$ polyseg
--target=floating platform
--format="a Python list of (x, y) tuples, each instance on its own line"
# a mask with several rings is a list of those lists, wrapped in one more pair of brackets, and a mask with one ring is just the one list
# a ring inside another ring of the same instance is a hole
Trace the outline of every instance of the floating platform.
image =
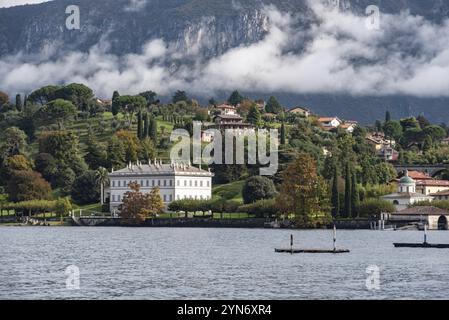
[(397, 248), (428, 248), (445, 249), (449, 249), (449, 244), (439, 244), (421, 243), (394, 243), (394, 246)]
[(325, 254), (336, 254), (349, 253), (350, 251), (351, 250), (341, 249), (328, 249), (330, 250), (322, 249), (311, 249), (291, 248), (276, 248), (275, 251), (277, 253), (287, 253), (294, 254), (301, 253), (320, 254), (320, 253)]

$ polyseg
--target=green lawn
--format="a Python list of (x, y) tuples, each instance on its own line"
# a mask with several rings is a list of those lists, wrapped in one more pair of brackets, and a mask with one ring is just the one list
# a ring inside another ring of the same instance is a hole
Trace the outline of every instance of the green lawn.
[(219, 197), (223, 198), (227, 200), (237, 201), (243, 203), (242, 191), (245, 181), (237, 181), (227, 184), (214, 186), (213, 191), (213, 197)]

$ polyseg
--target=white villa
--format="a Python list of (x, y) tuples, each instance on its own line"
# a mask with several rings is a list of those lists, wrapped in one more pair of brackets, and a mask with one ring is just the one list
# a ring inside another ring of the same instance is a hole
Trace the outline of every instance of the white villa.
[(126, 192), (130, 191), (129, 184), (136, 181), (141, 187), (141, 191), (148, 194), (154, 187), (159, 187), (161, 196), (164, 203), (167, 207), (172, 202), (176, 200), (189, 199), (206, 200), (211, 199), (212, 193), (212, 180), (213, 174), (209, 171), (203, 170), (188, 164), (182, 164), (176, 163), (168, 164), (164, 164), (160, 161), (155, 160), (153, 164), (143, 164), (139, 162), (136, 164), (129, 164), (126, 168), (109, 173), (110, 185), (109, 192), (111, 212), (118, 211)]
[(431, 196), (420, 193), (417, 193), (416, 188), (417, 183), (409, 175), (407, 171), (405, 176), (400, 179), (398, 186), (398, 192), (396, 193), (390, 194), (382, 197), (382, 199), (390, 202), (395, 205), (397, 211), (400, 211), (406, 209), (411, 205), (418, 202), (431, 201), (435, 199)]

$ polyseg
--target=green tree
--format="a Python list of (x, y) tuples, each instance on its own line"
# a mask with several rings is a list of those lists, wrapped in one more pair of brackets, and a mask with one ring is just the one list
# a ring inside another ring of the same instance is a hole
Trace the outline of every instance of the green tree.
[(384, 124), (384, 131), (387, 136), (394, 139), (399, 140), (402, 135), (403, 130), (401, 124), (397, 121), (390, 121)]
[(172, 98), (172, 102), (175, 104), (182, 101), (187, 102), (189, 100), (187, 95), (185, 91), (177, 90), (179, 91), (176, 91)]
[(22, 99), (20, 94), (17, 94), (16, 97), (15, 103), (15, 107), (17, 111), (21, 112), (23, 109)]
[(253, 176), (246, 180), (242, 190), (242, 194), (245, 204), (253, 203), (259, 200), (266, 199), (270, 199), (276, 197), (277, 193), (275, 186), (272, 180), (265, 177), (259, 176)]
[(125, 193), (121, 210), (120, 215), (124, 220), (125, 223), (132, 224), (140, 223), (144, 222), (146, 218), (154, 217), (158, 214), (162, 213), (164, 206), (160, 194), (159, 188), (155, 188), (149, 193), (142, 193), (140, 190), (140, 185), (136, 183), (130, 183), (129, 188), (132, 190)]
[(156, 145), (158, 136), (157, 127), (157, 122), (155, 118), (156, 117), (152, 117), (150, 121), (149, 130), (150, 137)]
[(447, 134), (445, 130), (440, 126), (436, 125), (427, 125), (423, 130), (424, 135), (431, 138), (433, 142), (440, 142), (445, 138)]
[(155, 103), (156, 101), (157, 93), (150, 90), (151, 91), (146, 91), (139, 94), (141, 96), (145, 98), (149, 106)]
[(358, 217), (358, 208), (360, 200), (360, 198), (358, 190), (357, 180), (357, 176), (356, 172), (353, 172), (352, 176), (351, 191), (351, 207), (352, 217), (354, 218)]
[(119, 92), (114, 90), (112, 100), (112, 104), (111, 111), (114, 116), (116, 116), (120, 111), (120, 105), (118, 99), (120, 96)]
[(0, 143), (0, 161), (1, 158), (5, 159), (12, 156), (20, 154), (24, 154), (27, 146), (27, 141), (26, 143), (27, 136), (23, 131), (16, 127), (8, 127), (4, 132), (0, 134), (1, 138)]
[(420, 114), (422, 115), (418, 116), (417, 120), (421, 129), (423, 129), (423, 130), (430, 125), (430, 123), (424, 116), (424, 115)]
[(268, 100), (266, 107), (266, 112), (269, 113), (279, 114), (279, 113), (283, 112), (283, 108), (281, 105), (274, 96), (271, 96)]
[(332, 181), (332, 192), (331, 196), (332, 212), (332, 216), (335, 218), (339, 216), (340, 212), (340, 196), (339, 189), (338, 185), (339, 177), (338, 167), (336, 163), (334, 163), (334, 173)]
[(109, 183), (109, 174), (107, 169), (102, 167), (101, 167), (96, 170), (96, 175), (97, 181), (100, 186), (100, 200), (102, 206), (104, 203), (104, 190), (105, 186)]
[(236, 106), (241, 103), (244, 99), (244, 98), (240, 93), (240, 92), (236, 90), (234, 91), (233, 91), (228, 99), (228, 103), (231, 105)]
[(260, 126), (262, 120), (261, 119), (261, 115), (259, 110), (256, 106), (252, 106), (248, 114), (247, 119), (248, 122), (256, 126)]
[(352, 196), (352, 190), (351, 169), (350, 164), (348, 161), (346, 165), (345, 176), (345, 200), (344, 217), (349, 218), (352, 216), (352, 202), (351, 204)]
[(143, 118), (143, 138), (145, 139), (149, 137), (149, 130), (150, 120), (148, 112), (147, 114), (146, 112)]
[(108, 155), (106, 146), (102, 143), (100, 143), (94, 135), (89, 135), (87, 141), (87, 146), (86, 151), (85, 160), (88, 165), (90, 169), (95, 170), (101, 167), (107, 167), (107, 161)]
[(100, 188), (95, 171), (86, 171), (85, 173), (76, 178), (73, 184), (71, 194), (72, 198), (77, 204), (82, 205), (92, 204), (96, 203), (100, 197)]
[(46, 86), (36, 90), (31, 93), (28, 97), (27, 101), (31, 101), (33, 103), (37, 103), (41, 105), (45, 105), (49, 102), (58, 98), (57, 93), (57, 91), (62, 88), (59, 86), (55, 86), (49, 85), (51, 86)]
[(78, 110), (87, 111), (93, 102), (94, 96), (93, 90), (83, 84), (72, 83), (66, 86), (59, 88), (56, 92), (56, 97), (72, 102), (73, 104)]
[(107, 152), (108, 156), (108, 168), (116, 170), (121, 169), (125, 166), (126, 162), (126, 150), (124, 142), (116, 136), (114, 134), (110, 140), (108, 144)]
[(52, 122), (56, 122), (58, 124), (60, 131), (63, 127), (63, 123), (71, 117), (73, 117), (76, 113), (76, 109), (72, 102), (65, 100), (61, 99), (57, 99), (47, 103), (42, 109), (40, 113), (42, 118), (48, 121)]
[(282, 146), (283, 144), (283, 147), (286, 143), (286, 132), (285, 123), (283, 122), (281, 126), (281, 131), (280, 133), (281, 137), (280, 142)]
[(143, 129), (143, 123), (142, 114), (140, 110), (137, 115), (137, 136), (139, 139), (143, 139), (143, 134), (144, 136)]
[(298, 225), (303, 226), (309, 226), (312, 222), (313, 217), (319, 216), (324, 214), (328, 214), (330, 210), (329, 206), (328, 191), (324, 179), (317, 174), (316, 160), (307, 154), (300, 154), (296, 160), (286, 168), (283, 174), (283, 182), (277, 199), (277, 203), (282, 213), (286, 215), (294, 215)]

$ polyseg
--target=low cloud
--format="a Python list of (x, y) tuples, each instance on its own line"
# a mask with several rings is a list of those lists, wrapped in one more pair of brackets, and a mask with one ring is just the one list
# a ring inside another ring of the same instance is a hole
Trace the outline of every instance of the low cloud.
[(239, 89), (243, 91), (301, 93), (342, 93), (356, 95), (386, 95), (399, 94), (432, 97), (449, 95), (449, 19), (438, 25), (421, 17), (411, 15), (407, 12), (395, 15), (381, 14), (380, 30), (369, 30), (366, 26), (366, 17), (330, 9), (314, 3), (310, 7), (318, 19), (310, 28), (297, 29), (296, 16), (278, 10), (274, 7), (265, 7), (264, 12), (270, 20), (269, 31), (263, 40), (253, 44), (232, 49), (220, 56), (208, 60), (196, 55), (194, 62), (186, 52), (190, 64), (178, 64), (184, 57), (173, 44), (157, 39), (145, 44), (139, 54), (130, 54), (120, 57), (108, 53), (107, 46), (103, 43), (93, 47), (86, 53), (72, 52), (56, 60), (50, 60), (44, 55), (28, 56), (20, 55), (7, 57), (0, 61), (0, 74), (5, 75), (0, 80), (0, 88), (9, 92), (26, 92), (44, 85), (56, 83), (81, 82), (91, 86), (99, 96), (109, 97), (115, 89), (125, 93), (136, 93), (150, 89), (164, 95), (182, 88), (195, 95), (209, 97), (217, 91)]

